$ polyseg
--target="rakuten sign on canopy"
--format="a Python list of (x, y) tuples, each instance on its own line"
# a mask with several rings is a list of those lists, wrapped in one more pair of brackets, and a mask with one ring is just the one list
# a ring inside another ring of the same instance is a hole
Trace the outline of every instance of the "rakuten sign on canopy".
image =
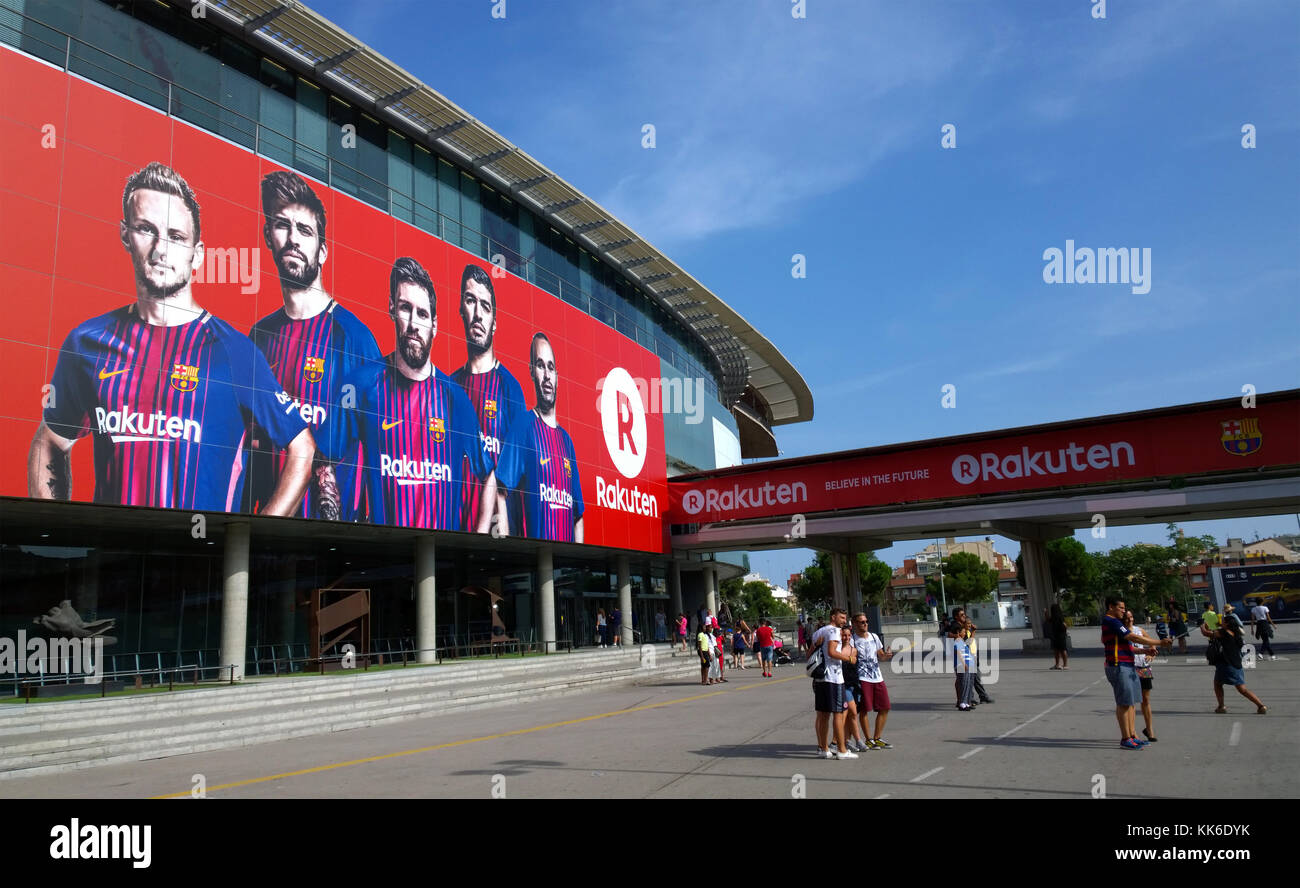
[(767, 517), (1023, 491), (1300, 466), (1300, 391), (1260, 395), (1254, 407), (1243, 407), (1240, 399), (976, 435), (803, 458), (754, 467), (683, 477), (670, 481), (671, 523), (684, 524)]

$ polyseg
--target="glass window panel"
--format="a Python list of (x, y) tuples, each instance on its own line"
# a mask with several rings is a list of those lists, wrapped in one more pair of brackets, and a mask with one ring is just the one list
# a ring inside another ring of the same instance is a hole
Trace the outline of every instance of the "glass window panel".
[(519, 229), (519, 252), (524, 265), (524, 277), (530, 282), (534, 280), (536, 271), (535, 257), (536, 253), (536, 241), (533, 234), (534, 218), (533, 214), (525, 210), (520, 210), (518, 215)]
[(412, 153), (413, 173), (413, 199), (417, 205), (416, 212), (426, 218), (436, 219), (438, 205), (436, 159), (432, 153), (418, 145), (414, 145)]
[(295, 108), (294, 149), (294, 167), (322, 181), (327, 180), (327, 143), (329, 131), (326, 113), (327, 96), (323, 91), (300, 77), (295, 81), (297, 102)]
[(411, 196), (413, 192), (414, 168), (412, 163), (411, 142), (396, 132), (388, 130), (388, 165), (387, 178), (393, 215), (408, 222), (413, 222), (413, 210)]
[(482, 235), (483, 229), (482, 211), (480, 201), (480, 187), (478, 181), (462, 171), (460, 178), (461, 215), (462, 231), (461, 245), (466, 251), (485, 258), (485, 240)]
[(328, 100), (329, 131), (327, 147), (330, 168), (329, 185), (354, 196), (359, 193), (359, 181), (354, 167), (355, 161), (355, 149), (344, 147), (344, 126), (351, 125), (355, 128), (357, 116), (352, 106), (332, 96)]
[(442, 217), (442, 239), (454, 244), (460, 244), (460, 226), (459, 171), (445, 160), (438, 158), (438, 209)]
[(364, 113), (359, 115), (355, 154), (360, 188), (360, 196), (369, 203), (384, 210), (388, 210), (388, 190), (387, 185), (388, 165), (388, 128)]

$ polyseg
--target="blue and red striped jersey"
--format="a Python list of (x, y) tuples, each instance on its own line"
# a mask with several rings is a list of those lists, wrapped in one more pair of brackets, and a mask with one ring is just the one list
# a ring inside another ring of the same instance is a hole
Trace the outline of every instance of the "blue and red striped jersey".
[(243, 454), (247, 427), (251, 421), (263, 426), (274, 445), (283, 449), (307, 427), (258, 351), (244, 334), (205, 311), (194, 320), (178, 326), (153, 326), (140, 319), (133, 304), (80, 324), (65, 338), (52, 380), (52, 396), (42, 418), (50, 429), (67, 440), (94, 434), (95, 502), (100, 503), (229, 512), (240, 509), (244, 481)]
[(1130, 631), (1121, 621), (1108, 615), (1102, 615), (1102, 642), (1105, 653), (1105, 666), (1125, 665), (1133, 666), (1134, 656), (1131, 644), (1128, 638)]
[[(356, 408), (341, 410), (327, 418), (321, 434), (328, 447), (342, 441), (342, 450), (321, 450), (332, 462), (353, 451), (359, 441), (368, 520), (374, 523), (443, 530), (474, 530), (465, 524), (462, 508), (463, 474), (466, 470), (484, 480), (493, 469), (481, 441), (476, 414), (463, 389), (437, 368), (424, 380), (414, 382), (397, 371), (392, 353), (379, 364), (368, 363), (347, 375), (344, 382), (355, 386)], [(346, 429), (338, 432), (330, 428), (335, 421), (345, 422)]]
[[(382, 362), (382, 355), (371, 332), (354, 314), (331, 299), (329, 306), (310, 319), (291, 319), (283, 308), (256, 323), (251, 332), (251, 339), (265, 357), (274, 375), (294, 402), (302, 419), (311, 427), (321, 453), (338, 453), (343, 442), (320, 442), (321, 429), (328, 414), (339, 407), (344, 377), (363, 364)], [(253, 436), (260, 446), (250, 453), (248, 508), (253, 512), (270, 497), (282, 470), (285, 456), (282, 449), (268, 447), (256, 430)], [(334, 467), (341, 500), (340, 520), (355, 520), (361, 484), (354, 453)], [(297, 514), (302, 517), (321, 517), (319, 498), (314, 476)], [(344, 424), (333, 424), (330, 428), (342, 434)]]
[(514, 425), (504, 445), (497, 467), (497, 483), (522, 493), (523, 524), (521, 534), (525, 536), (556, 541), (574, 541), (574, 524), (582, 517), (584, 509), (577, 462), (572, 440), (562, 426), (551, 427), (533, 410)]
[[(508, 436), (509, 430), (527, 411), (522, 390), (514, 376), (498, 362), (487, 373), (473, 374), (467, 366), (463, 366), (452, 375), (452, 379), (464, 389), (478, 416), (483, 444), (494, 469), (500, 456), (502, 444)], [(466, 512), (466, 527), (472, 528), (477, 525), (483, 480), (467, 472), (465, 480), (462, 509)], [(512, 533), (518, 533), (518, 528), (512, 528)]]

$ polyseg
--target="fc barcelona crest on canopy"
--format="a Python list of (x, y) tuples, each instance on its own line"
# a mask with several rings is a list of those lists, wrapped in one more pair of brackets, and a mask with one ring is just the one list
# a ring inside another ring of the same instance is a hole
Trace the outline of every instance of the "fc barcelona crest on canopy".
[(1247, 455), (1258, 451), (1262, 446), (1262, 436), (1257, 419), (1242, 419), (1230, 421), (1221, 421), (1221, 443), (1228, 453), (1236, 455)]

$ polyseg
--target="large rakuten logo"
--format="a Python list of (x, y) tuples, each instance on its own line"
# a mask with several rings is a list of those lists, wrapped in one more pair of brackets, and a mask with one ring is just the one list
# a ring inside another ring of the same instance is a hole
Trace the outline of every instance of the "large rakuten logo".
[(1070, 442), (1068, 446), (1051, 451), (1045, 450), (1030, 451), (1029, 447), (1022, 447), (1018, 453), (1003, 454), (984, 452), (977, 456), (962, 454), (953, 461), (951, 469), (954, 480), (965, 485), (979, 480), (1027, 478), (1036, 475), (1056, 475), (1135, 465), (1133, 446), (1124, 440), (1107, 444), (1094, 444), (1086, 447)]
[(121, 410), (107, 411), (102, 407), (96, 408), (95, 413), (99, 433), (110, 435), (113, 443), (153, 441), (183, 440), (197, 444), (201, 442), (201, 426), (198, 421), (175, 416), (169, 416), (160, 411), (150, 414), (131, 411), (124, 406)]
[(775, 485), (769, 482), (759, 486), (745, 488), (735, 485), (729, 490), (708, 489), (703, 491), (695, 489), (687, 491), (682, 498), (682, 507), (689, 514), (694, 515), (704, 511), (711, 513), (722, 513), (767, 506), (784, 505), (807, 501), (807, 489), (803, 482)]
[(636, 478), (644, 467), (648, 438), (646, 411), (639, 391), (629, 372), (617, 366), (607, 374), (601, 387), (600, 406), (602, 430), (607, 449), (616, 468), (625, 478)]
[(613, 484), (607, 483), (603, 477), (597, 475), (597, 502), (602, 507), (619, 510), (632, 514), (658, 518), (659, 513), (657, 500), (652, 494), (644, 493), (637, 487), (625, 488), (617, 478)]
[(381, 476), (396, 479), (399, 485), (404, 486), (451, 481), (452, 473), (449, 465), (428, 460), (417, 461), (403, 456), (393, 457), (383, 453), (380, 460)]

